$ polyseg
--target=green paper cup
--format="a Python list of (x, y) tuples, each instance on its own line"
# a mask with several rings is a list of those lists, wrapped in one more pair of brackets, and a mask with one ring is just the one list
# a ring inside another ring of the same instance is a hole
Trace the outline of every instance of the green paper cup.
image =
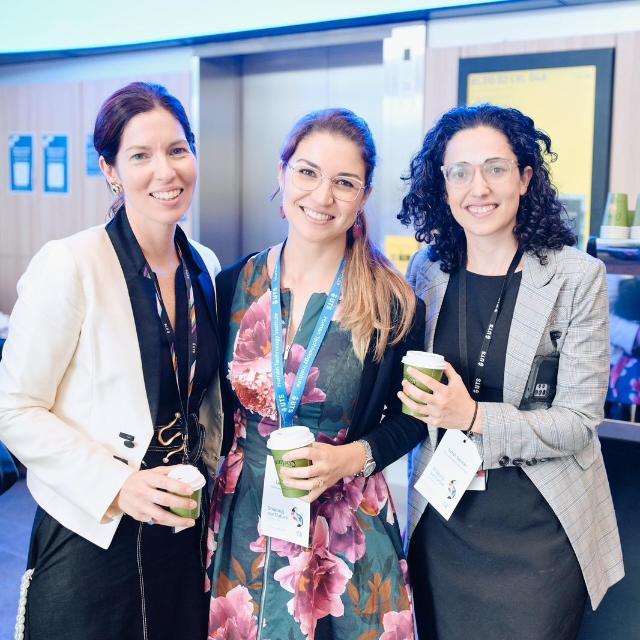
[(197, 503), (196, 507), (192, 509), (175, 508), (171, 507), (171, 512), (184, 518), (190, 518), (195, 521), (199, 518), (201, 509), (201, 503), (202, 489), (207, 482), (204, 477), (197, 468), (191, 465), (176, 465), (168, 475), (169, 477), (180, 481), (191, 486), (193, 491), (190, 497)]
[[(446, 365), (442, 355), (421, 351), (408, 351), (405, 355), (402, 360), (404, 367), (404, 378), (422, 390), (431, 393), (427, 387), (416, 380), (408, 373), (408, 368), (412, 367), (433, 378), (439, 382), (442, 378), (444, 369)], [(416, 417), (422, 417), (422, 415), (414, 413), (410, 408), (403, 404), (402, 409), (402, 413)]]
[(610, 193), (608, 195), (605, 211), (604, 220), (605, 226), (626, 227), (630, 226), (629, 222), (628, 197), (626, 193)]
[(267, 442), (267, 446), (271, 451), (274, 461), (283, 496), (291, 498), (298, 498), (308, 495), (309, 491), (287, 487), (284, 483), (281, 474), (282, 467), (305, 467), (310, 465), (309, 459), (303, 459), (292, 461), (284, 461), (282, 458), (287, 452), (307, 446), (313, 443), (315, 439), (312, 432), (306, 426), (292, 426), (278, 429), (272, 432)]

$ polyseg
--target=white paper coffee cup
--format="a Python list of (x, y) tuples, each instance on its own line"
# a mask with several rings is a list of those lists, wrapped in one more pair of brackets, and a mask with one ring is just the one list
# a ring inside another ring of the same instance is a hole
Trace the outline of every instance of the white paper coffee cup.
[(292, 426), (277, 429), (271, 433), (267, 442), (267, 447), (272, 450), (291, 450), (307, 446), (315, 441), (315, 437), (308, 427), (304, 426)]
[(406, 352), (402, 359), (403, 364), (419, 368), (434, 369), (445, 369), (446, 367), (444, 356), (438, 354), (422, 351), (413, 351), (411, 350)]
[(282, 492), (285, 497), (303, 497), (310, 492), (306, 490), (296, 489), (286, 486), (282, 477), (281, 473), (282, 467), (304, 467), (309, 466), (310, 462), (308, 459), (300, 459), (293, 461), (284, 461), (283, 456), (289, 451), (301, 448), (312, 444), (315, 440), (313, 433), (306, 426), (292, 426), (278, 429), (272, 432), (267, 442), (267, 446), (271, 451), (278, 476)]

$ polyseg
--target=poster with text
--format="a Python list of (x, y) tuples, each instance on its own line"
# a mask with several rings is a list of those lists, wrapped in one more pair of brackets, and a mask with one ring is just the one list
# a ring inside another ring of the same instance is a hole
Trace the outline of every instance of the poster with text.
[(33, 191), (33, 136), (29, 134), (16, 134), (9, 135), (9, 153), (10, 175), (10, 192), (16, 192), (29, 193)]
[(50, 134), (45, 134), (43, 137), (43, 168), (44, 192), (47, 194), (69, 194), (69, 152), (68, 135)]

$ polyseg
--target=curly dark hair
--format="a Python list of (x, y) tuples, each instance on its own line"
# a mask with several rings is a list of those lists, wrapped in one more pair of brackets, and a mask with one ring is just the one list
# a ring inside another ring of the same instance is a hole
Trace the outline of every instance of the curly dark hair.
[(460, 106), (447, 111), (425, 136), (422, 148), (411, 160), (409, 175), (402, 178), (410, 183), (409, 191), (402, 201), (402, 208), (397, 217), (405, 225), (414, 224), (416, 240), (429, 243), (429, 259), (440, 262), (440, 269), (447, 273), (455, 272), (466, 260), (466, 241), (463, 229), (452, 216), (446, 200), (445, 180), (441, 170), (446, 148), (450, 139), (461, 130), (483, 126), (495, 129), (506, 137), (516, 157), (521, 171), (529, 165), (534, 172), (526, 194), (521, 197), (513, 231), (521, 250), (535, 254), (544, 265), (547, 251), (576, 244), (576, 237), (570, 227), (564, 206), (558, 199), (557, 191), (550, 178), (546, 157), (551, 163), (557, 159), (551, 148), (551, 139), (547, 134), (536, 128), (532, 119), (515, 108), (505, 108), (489, 104), (481, 104), (474, 106)]

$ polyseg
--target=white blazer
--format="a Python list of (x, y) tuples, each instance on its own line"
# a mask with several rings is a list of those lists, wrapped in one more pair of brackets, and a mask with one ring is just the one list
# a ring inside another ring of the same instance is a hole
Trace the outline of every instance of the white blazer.
[[(38, 504), (64, 526), (101, 547), (108, 548), (122, 516), (109, 520), (104, 515), (128, 476), (138, 470), (154, 432), (144, 381), (141, 357), (130, 299), (120, 263), (104, 226), (98, 226), (61, 240), (49, 242), (35, 255), (18, 284), (18, 299), (11, 316), (9, 334), (0, 363), (0, 438), (28, 468), (27, 485)], [(218, 377), (211, 383), (201, 407), (200, 420), (206, 426), (205, 461), (215, 473), (222, 441), (222, 416)], [(194, 242), (213, 280), (221, 266), (212, 251)], [(134, 435), (134, 448), (126, 448), (119, 432)], [(113, 456), (129, 461), (126, 465)]]

